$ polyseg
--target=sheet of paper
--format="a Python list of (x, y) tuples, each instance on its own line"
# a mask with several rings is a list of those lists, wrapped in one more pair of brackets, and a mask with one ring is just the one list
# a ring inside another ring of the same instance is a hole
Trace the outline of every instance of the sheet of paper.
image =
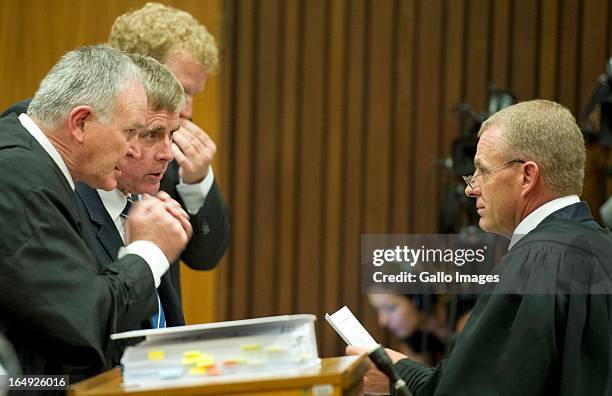
[(325, 318), (345, 342), (350, 345), (369, 348), (377, 346), (378, 344), (352, 313), (348, 307), (344, 306), (332, 315), (326, 314)]

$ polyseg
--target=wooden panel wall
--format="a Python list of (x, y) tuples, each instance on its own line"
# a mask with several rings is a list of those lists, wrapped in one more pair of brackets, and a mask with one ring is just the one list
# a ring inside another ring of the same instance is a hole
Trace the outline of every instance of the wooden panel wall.
[[(105, 42), (116, 17), (132, 8), (139, 8), (147, 1), (141, 0), (0, 0), (0, 53), (4, 55), (0, 66), (0, 108), (2, 109), (19, 100), (32, 97), (41, 79), (64, 52), (82, 45)], [(216, 319), (216, 276), (213, 272), (209, 273), (190, 271), (183, 265), (183, 298), (187, 322), (195, 323), (210, 321)], [(194, 108), (194, 120), (206, 130), (216, 142), (220, 141), (221, 103), (221, 84), (218, 77), (208, 78), (205, 93), (196, 97)], [(187, 11), (208, 27), (212, 34), (221, 39), (222, 1), (218, 0), (166, 0), (162, 2)], [(219, 151), (216, 158), (215, 171), (221, 176), (221, 157), (223, 152)], [(223, 191), (223, 181), (219, 182)]]
[[(340, 340), (324, 323), (323, 315), (347, 303), (380, 341), (390, 340), (376, 325), (376, 318), (360, 293), (360, 233), (431, 233), (437, 231), (437, 211), (447, 184), (447, 173), (435, 165), (450, 155), (451, 142), (459, 134), (460, 120), (454, 108), (462, 101), (467, 101), (478, 111), (484, 111), (487, 87), (508, 88), (521, 100), (542, 97), (562, 102), (576, 114), (585, 103), (612, 50), (611, 30), (612, 0), (226, 0), (225, 5), (224, 128), (221, 147), (225, 159), (223, 181), (233, 213), (233, 244), (219, 278), (219, 319), (295, 313), (314, 313), (319, 319), (318, 336), (323, 357), (343, 352)], [(602, 193), (586, 189), (593, 208), (598, 208)]]

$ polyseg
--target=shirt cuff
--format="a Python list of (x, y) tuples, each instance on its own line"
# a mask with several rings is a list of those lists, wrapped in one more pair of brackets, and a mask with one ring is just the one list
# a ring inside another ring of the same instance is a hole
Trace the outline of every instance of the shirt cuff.
[(214, 174), (211, 166), (207, 175), (200, 183), (194, 184), (184, 184), (181, 178), (180, 183), (176, 186), (178, 194), (179, 194), (189, 214), (193, 215), (197, 214), (200, 209), (203, 205), (206, 198), (212, 187), (214, 179)]
[(152, 242), (143, 240), (139, 240), (129, 244), (129, 245), (120, 248), (118, 254), (118, 260), (129, 254), (136, 254), (143, 258), (147, 264), (148, 264), (153, 276), (156, 289), (160, 284), (161, 278), (169, 268), (169, 263), (166, 257), (160, 248)]

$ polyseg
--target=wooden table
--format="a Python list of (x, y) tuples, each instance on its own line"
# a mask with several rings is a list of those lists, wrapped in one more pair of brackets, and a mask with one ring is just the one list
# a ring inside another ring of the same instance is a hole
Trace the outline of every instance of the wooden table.
[(363, 355), (358, 357), (354, 356), (347, 356), (322, 359), (321, 366), (303, 371), (298, 374), (277, 375), (259, 379), (231, 380), (220, 379), (214, 383), (196, 384), (153, 389), (126, 389), (122, 387), (122, 378), (118, 368), (106, 372), (70, 386), (68, 394), (74, 396), (88, 396), (139, 395), (155, 396), (219, 395), (280, 396), (323, 396), (358, 395), (362, 394), (362, 377), (367, 368), (367, 357)]

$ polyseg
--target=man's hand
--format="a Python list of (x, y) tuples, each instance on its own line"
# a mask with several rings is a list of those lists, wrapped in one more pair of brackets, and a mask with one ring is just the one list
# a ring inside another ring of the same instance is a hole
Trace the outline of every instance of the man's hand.
[[(389, 380), (384, 373), (377, 369), (371, 361), (368, 361), (369, 368), (364, 375), (363, 379), (364, 391), (365, 393), (377, 395), (385, 395), (389, 394)], [(346, 347), (345, 353), (348, 355), (355, 355), (368, 354), (369, 350), (366, 348), (358, 347), (350, 345)], [(406, 357), (406, 356), (398, 352), (385, 348), (385, 351), (389, 356), (394, 365), (398, 361)]]
[(217, 150), (216, 145), (213, 141), (204, 131), (191, 121), (181, 118), (181, 127), (173, 136), (173, 140), (172, 151), (179, 165), (179, 174), (184, 183), (189, 184), (196, 184), (201, 182), (208, 174), (212, 159)]
[(145, 197), (145, 199), (134, 204), (126, 221), (125, 232), (127, 243), (138, 240), (146, 240), (152, 242), (160, 248), (170, 263), (176, 260), (193, 234), (188, 214), (182, 209), (178, 203), (171, 198), (165, 192), (161, 192), (155, 197)]

